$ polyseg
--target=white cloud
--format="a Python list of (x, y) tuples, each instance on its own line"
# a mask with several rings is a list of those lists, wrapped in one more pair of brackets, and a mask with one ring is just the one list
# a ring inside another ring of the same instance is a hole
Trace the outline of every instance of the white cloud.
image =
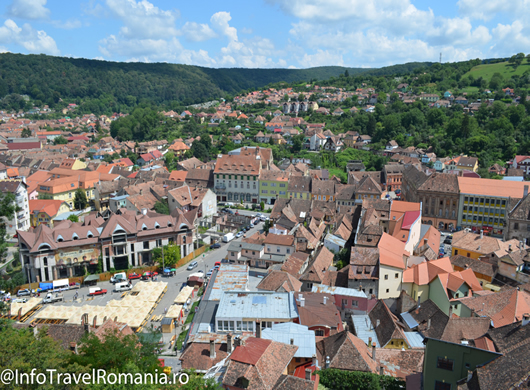
[(70, 19), (64, 22), (60, 21), (53, 21), (52, 23), (56, 28), (65, 29), (67, 30), (81, 28), (83, 23), (79, 20), (75, 19)]
[(492, 52), (497, 56), (510, 56), (519, 52), (528, 53), (530, 50), (530, 28), (526, 27), (520, 20), (515, 20), (513, 23), (508, 25), (498, 24), (492, 31), (496, 43), (492, 48)]
[(490, 20), (502, 13), (520, 17), (526, 14), (528, 17), (528, 11), (530, 7), (530, 0), (512, 0), (508, 1), (490, 0), (458, 0), (457, 5), (461, 14), (474, 19)]
[(106, 3), (112, 13), (122, 21), (124, 25), (120, 30), (120, 35), (129, 39), (160, 39), (177, 35), (178, 32), (175, 26), (175, 22), (179, 15), (178, 11), (164, 11), (155, 6), (147, 0), (142, 0), (137, 2), (134, 0), (106, 0)]
[(161, 39), (123, 39), (114, 35), (112, 35), (100, 41), (99, 51), (107, 58), (111, 58), (117, 56), (125, 57), (129, 62), (176, 62), (180, 63), (207, 66), (213, 66), (217, 63), (213, 59), (209, 57), (208, 52), (203, 50), (195, 51), (185, 49), (175, 37), (167, 40)]
[(241, 30), (240, 29), (241, 33), (250, 35), (251, 34), (253, 33), (253, 29), (244, 27)]
[(37, 20), (38, 19), (45, 19), (50, 15), (50, 10), (45, 7), (48, 0), (14, 0), (7, 8), (7, 15), (11, 17), (25, 19)]
[(13, 20), (9, 19), (4, 22), (4, 25), (0, 27), (0, 44), (8, 45), (11, 44), (19, 45), (25, 48), (28, 52), (38, 54), (42, 53), (52, 55), (59, 55), (60, 52), (53, 38), (47, 35), (45, 31), (33, 29), (29, 24), (23, 24), (20, 28)]
[(206, 24), (199, 24), (195, 22), (186, 22), (182, 28), (181, 31), (189, 41), (196, 42), (200, 42), (208, 40), (216, 37), (218, 35)]
[(237, 32), (236, 28), (230, 26), (228, 22), (232, 19), (229, 12), (218, 12), (211, 16), (210, 21), (214, 29), (221, 34), (226, 36), (232, 41), (237, 41), (238, 39)]

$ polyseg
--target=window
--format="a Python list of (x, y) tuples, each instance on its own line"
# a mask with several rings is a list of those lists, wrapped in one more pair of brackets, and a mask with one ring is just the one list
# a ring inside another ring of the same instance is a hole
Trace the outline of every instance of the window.
[(395, 273), (395, 279), (398, 279), (399, 277), (399, 273)]
[(283, 184), (279, 184), (279, 187), (285, 187), (286, 185), (282, 183)]
[(389, 289), (386, 289), (386, 293), (389, 293)]
[(384, 279), (387, 280), (388, 280), (388, 274), (385, 274)]
[(348, 304), (348, 300), (346, 299), (342, 299), (342, 306), (346, 306)]
[(276, 183), (270, 183), (271, 187), (276, 187)]
[(229, 329), (230, 331), (234, 331), (234, 321), (229, 321)]
[(287, 254), (290, 254), (290, 248), (287, 248), (286, 251)]
[(435, 381), (435, 390), (451, 390), (451, 385), (450, 383), (446, 383), (439, 381)]
[[(356, 300), (352, 300), (351, 302), (352, 306), (357, 307), (358, 305), (358, 301)], [(370, 290), (370, 294), (372, 291), (373, 290)]]
[(268, 183), (263, 182), (262, 185), (262, 187), (268, 186)]
[(444, 369), (444, 370), (453, 371), (454, 360), (445, 358), (439, 357), (438, 356), (437, 363), (437, 368)]
[(319, 336), (322, 337), (324, 336), (324, 331), (322, 330), (315, 330), (315, 336)]
[(228, 322), (230, 321), (223, 321), (223, 329), (224, 331), (228, 331), (229, 327)]
[(221, 331), (222, 329), (223, 321), (220, 321), (219, 319), (218, 324), (218, 330)]
[(264, 194), (267, 194), (268, 192), (268, 190), (262, 190), (263, 195)]

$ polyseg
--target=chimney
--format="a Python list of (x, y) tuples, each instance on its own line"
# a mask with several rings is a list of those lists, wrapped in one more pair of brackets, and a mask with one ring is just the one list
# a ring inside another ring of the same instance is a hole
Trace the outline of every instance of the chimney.
[(384, 370), (383, 366), (380, 366), (379, 376), (380, 374), (380, 376), (384, 376)]
[(256, 338), (261, 338), (261, 323), (258, 319), (256, 322)]
[(418, 305), (417, 303), (417, 308), (420, 308), (421, 304), (421, 296), (418, 296), (418, 301), (417, 299)]
[(211, 338), (210, 341), (210, 357), (211, 359), (215, 359), (215, 338)]
[(227, 335), (227, 352), (230, 353), (232, 352), (232, 335), (233, 334), (229, 333)]
[(330, 360), (329, 356), (326, 356), (325, 363), (325, 367), (326, 369), (330, 368)]
[(290, 345), (294, 345), (294, 340), (292, 337), (290, 340)]
[(528, 194), (528, 185), (524, 185), (524, 191), (523, 195), (525, 198)]
[(480, 239), (484, 238), (483, 237), (483, 230), (480, 230)]
[(372, 345), (372, 337), (369, 337), (368, 342), (368, 347), (371, 347)]
[(431, 318), (429, 318), (427, 324), (427, 330), (429, 330), (431, 326)]
[(372, 358), (375, 362), (376, 358), (376, 343), (374, 343), (376, 342), (372, 343)]
[(327, 301), (328, 297), (326, 296), (324, 296), (323, 299), (323, 304), (326, 305), (327, 303)]
[(380, 321), (381, 320), (377, 319), (376, 324), (376, 328), (379, 327), (380, 323)]
[(305, 305), (305, 299), (302, 297), (300, 297), (300, 307), (304, 307)]
[(305, 379), (307, 380), (311, 380), (311, 376), (312, 372), (309, 368), (306, 368), (305, 371)]
[(512, 252), (512, 244), (509, 244), (509, 246), (508, 251), (511, 252)]
[(524, 313), (526, 314), (523, 314), (522, 326), (526, 326), (529, 322), (530, 324), (530, 314), (528, 313)]

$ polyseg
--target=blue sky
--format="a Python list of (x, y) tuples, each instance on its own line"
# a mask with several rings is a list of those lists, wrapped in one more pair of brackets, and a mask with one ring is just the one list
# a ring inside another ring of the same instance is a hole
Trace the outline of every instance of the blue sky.
[(455, 0), (438, 1), (416, 0), (284, 0), (220, 1), (120, 0), (72, 0), (66, 1), (28, 0), (1, 0), (0, 5), (0, 52), (30, 53), (118, 61), (165, 62), (217, 67), (282, 67), (303, 68), (327, 65), (358, 67), (377, 67), (413, 61), (437, 61), (441, 52), (444, 62), (507, 56), (520, 52), (530, 53), (530, 0)]

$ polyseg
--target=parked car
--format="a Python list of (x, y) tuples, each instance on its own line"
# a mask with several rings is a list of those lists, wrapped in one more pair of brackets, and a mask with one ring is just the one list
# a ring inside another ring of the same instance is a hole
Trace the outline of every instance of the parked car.
[(128, 275), (128, 279), (130, 280), (139, 279), (141, 278), (141, 275), (136, 273), (137, 272), (133, 272), (133, 273)]
[(242, 230), (241, 232), (240, 230), (236, 235), (235, 237), (238, 238), (242, 236), (243, 234)]
[(211, 270), (207, 272), (206, 276), (207, 278), (211, 277), (212, 273), (213, 273), (213, 269), (211, 269)]
[(451, 245), (452, 243), (452, 238), (448, 237), (444, 240), (444, 244), (446, 244)]
[(88, 295), (91, 296), (99, 295), (103, 295), (107, 293), (107, 290), (99, 287), (92, 287), (94, 288), (89, 288), (89, 291)]
[(267, 220), (268, 218), (262, 215), (261, 217), (260, 215), (260, 220), (263, 222)]
[(188, 266), (187, 269), (188, 270), (192, 270), (198, 266), (198, 262), (196, 261), (191, 262)]
[(218, 243), (214, 243), (216, 244), (212, 244), (210, 247), (210, 249), (217, 249), (221, 247), (222, 246)]
[(34, 292), (32, 289), (31, 291), (28, 289), (22, 289), (17, 292), (17, 296), (27, 296), (33, 294)]

